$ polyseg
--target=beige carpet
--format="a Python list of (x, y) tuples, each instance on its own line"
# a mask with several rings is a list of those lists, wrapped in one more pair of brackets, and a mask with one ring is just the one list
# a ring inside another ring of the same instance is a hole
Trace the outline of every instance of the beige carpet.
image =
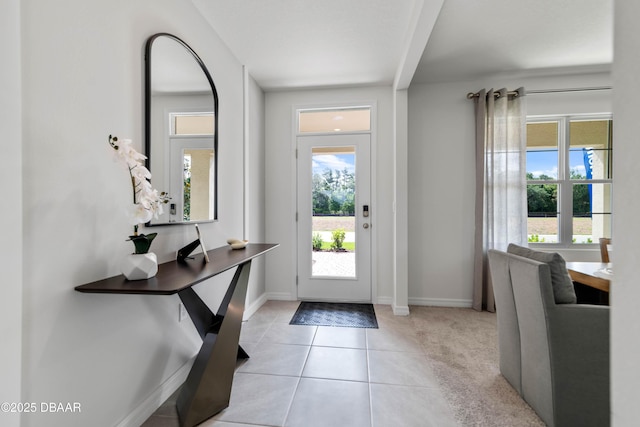
[(498, 361), (496, 315), (492, 313), (474, 311), (473, 309), (412, 306), (410, 317), (404, 319), (388, 315), (384, 310), (377, 310), (381, 306), (376, 306), (379, 322), (390, 322), (409, 323), (422, 345), (427, 356), (431, 361), (446, 398), (450, 402), (458, 422), (463, 426), (541, 426), (545, 425), (528, 405), (520, 397), (499, 372)]

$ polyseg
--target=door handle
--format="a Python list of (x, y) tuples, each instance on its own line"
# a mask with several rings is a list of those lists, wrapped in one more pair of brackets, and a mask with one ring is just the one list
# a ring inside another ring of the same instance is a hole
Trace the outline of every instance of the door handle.
[(363, 226), (364, 229), (368, 229), (370, 225), (368, 224), (370, 223), (364, 223)]

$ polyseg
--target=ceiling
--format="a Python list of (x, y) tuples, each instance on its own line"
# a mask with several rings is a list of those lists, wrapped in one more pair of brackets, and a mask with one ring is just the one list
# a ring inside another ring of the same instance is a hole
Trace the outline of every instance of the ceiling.
[(613, 0), (486, 0), (480, 1), (456, 0), (191, 0), (262, 88), (268, 91), (297, 88), (376, 85), (422, 83), (468, 80), (487, 75), (516, 72), (558, 72), (562, 70), (589, 67), (608, 68), (613, 60)]
[(480, 1), (458, 0), (445, 0), (444, 4), (414, 77), (413, 81), (417, 83), (468, 80), (479, 76), (515, 72), (557, 72), (578, 67), (610, 66), (613, 60), (613, 0), (488, 0)]

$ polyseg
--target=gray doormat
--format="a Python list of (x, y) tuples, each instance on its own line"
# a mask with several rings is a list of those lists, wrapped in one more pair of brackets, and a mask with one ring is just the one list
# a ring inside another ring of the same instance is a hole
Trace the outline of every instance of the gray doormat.
[(364, 328), (378, 328), (378, 325), (373, 305), (371, 304), (348, 303), (309, 302), (303, 301), (298, 308), (290, 322), (291, 325), (327, 326), (343, 327)]

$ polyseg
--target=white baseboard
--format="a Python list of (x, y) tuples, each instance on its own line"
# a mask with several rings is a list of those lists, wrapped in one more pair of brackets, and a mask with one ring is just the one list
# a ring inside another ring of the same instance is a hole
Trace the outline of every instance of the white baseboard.
[(459, 308), (472, 308), (472, 300), (453, 299), (435, 298), (409, 298), (409, 305), (428, 306), (452, 307)]
[(408, 306), (397, 306), (393, 304), (393, 297), (376, 297), (374, 304), (387, 305), (391, 306), (394, 315), (399, 316), (407, 316), (410, 314)]
[[(425, 306), (438, 306), (445, 307), (468, 308), (472, 308), (472, 300), (455, 299), (437, 298), (426, 298), (408, 297), (408, 305)], [(404, 307), (393, 307), (393, 297), (385, 296), (380, 296), (374, 299), (374, 304), (387, 305), (391, 306), (395, 314), (395, 309), (404, 310)]]
[(393, 302), (393, 298), (391, 297), (377, 297), (374, 303), (376, 304), (387, 305), (391, 305)]
[(268, 301), (267, 293), (263, 293), (259, 298), (247, 307), (246, 306), (244, 312), (243, 316), (243, 320), (247, 320), (248, 319), (254, 314), (258, 311), (258, 309)]
[[(408, 305), (425, 306), (455, 307), (458, 308), (472, 308), (472, 300), (460, 299), (434, 298), (429, 298), (409, 297), (408, 301)], [(390, 305), (396, 314), (396, 309), (399, 312), (405, 312), (408, 314), (397, 314), (400, 315), (408, 315), (409, 306), (399, 306), (395, 307), (393, 304), (393, 297), (382, 296), (374, 299), (373, 304)], [(266, 293), (257, 300), (262, 301), (273, 300), (294, 301), (298, 299), (289, 293)], [(261, 302), (256, 309), (260, 307), (265, 302)]]
[(289, 293), (283, 292), (278, 293), (278, 292), (265, 293), (267, 300), (271, 300), (292, 301), (296, 301), (297, 297), (296, 296)]
[(144, 423), (178, 388), (184, 383), (193, 364), (196, 356), (190, 359), (172, 375), (158, 387), (139, 405), (121, 421), (117, 425), (117, 427), (138, 427)]
[(394, 315), (399, 316), (409, 316), (410, 312), (409, 310), (409, 306), (400, 306), (392, 305), (392, 308)]

